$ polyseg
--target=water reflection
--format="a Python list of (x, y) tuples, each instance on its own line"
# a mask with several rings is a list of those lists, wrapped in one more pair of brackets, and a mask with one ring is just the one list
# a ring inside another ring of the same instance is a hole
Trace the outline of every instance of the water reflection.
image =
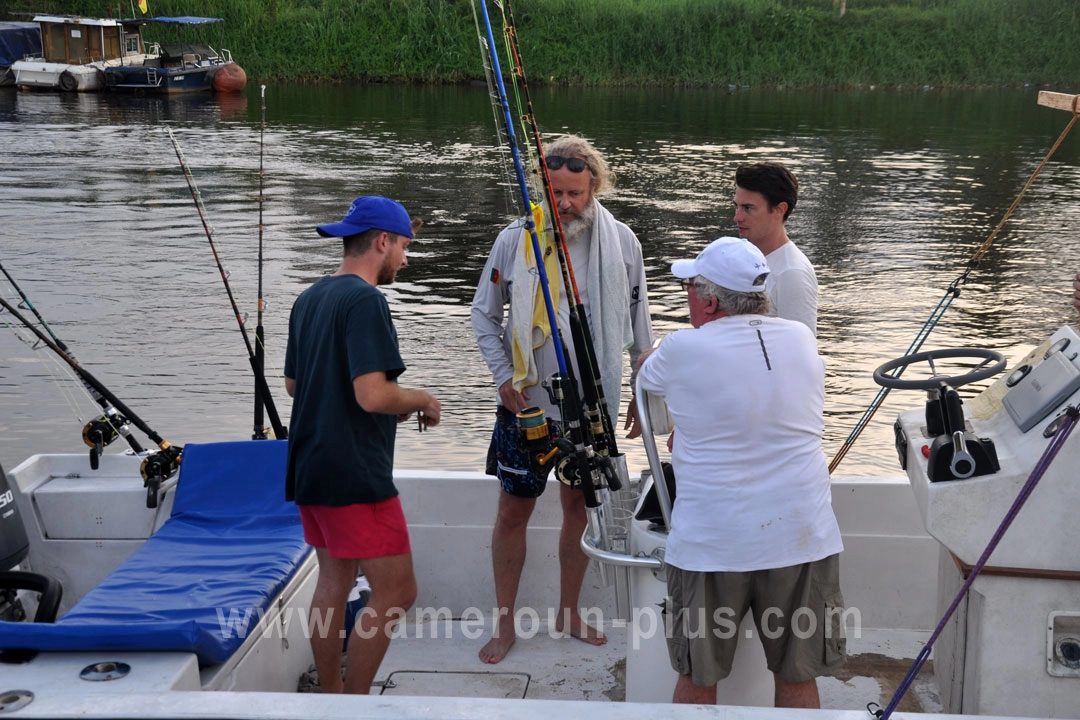
[[(607, 153), (619, 185), (604, 201), (642, 240), (658, 333), (686, 325), (685, 297), (668, 273), (670, 260), (691, 255), (717, 236), (731, 233), (732, 177), (738, 163), (767, 158), (783, 160), (798, 173), (803, 191), (788, 230), (818, 268), (821, 291), (818, 338), (829, 367), (826, 452), (831, 456), (876, 392), (869, 373), (878, 363), (903, 353), (970, 255), (988, 235), (1068, 118), (1035, 105), (1035, 91), (862, 93), (538, 88), (533, 97), (544, 129), (583, 132)], [(258, 86), (241, 95), (159, 99), (1, 91), (0, 258), (84, 364), (167, 439), (178, 444), (250, 436), (251, 381), (246, 354), (205, 237), (163, 125), (173, 127), (201, 189), (234, 292), (253, 326), (256, 308), (260, 150)], [(398, 198), (427, 222), (400, 282), (387, 290), (409, 369), (402, 382), (433, 388), (444, 401), (446, 418), (436, 433), (399, 433), (399, 466), (479, 469), (485, 453), (495, 389), (474, 345), (468, 319), (468, 303), (494, 235), (511, 214), (505, 169), (496, 150), (492, 111), (484, 87), (268, 87), (264, 145), (264, 285), (270, 385), (278, 391), (288, 308), (300, 290), (337, 265), (339, 247), (313, 234), (313, 225), (339, 217), (355, 194), (379, 193)], [(1073, 316), (1065, 292), (1078, 255), (1077, 146), (1066, 141), (926, 346), (979, 345), (1013, 356)], [(0, 462), (8, 468), (35, 451), (83, 451), (75, 415), (88, 420), (96, 409), (67, 380), (57, 390), (58, 364), (5, 328), (0, 334)], [(919, 402), (911, 393), (893, 393), (840, 471), (896, 473), (890, 425), (897, 411)], [(645, 464), (639, 444), (624, 442), (633, 468)], [(279, 411), (288, 418), (288, 397), (277, 391)]]

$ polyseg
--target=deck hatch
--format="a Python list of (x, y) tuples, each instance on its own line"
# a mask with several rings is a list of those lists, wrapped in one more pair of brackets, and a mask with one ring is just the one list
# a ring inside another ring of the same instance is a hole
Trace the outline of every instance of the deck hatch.
[(391, 672), (382, 688), (381, 695), (409, 696), (480, 697), (484, 698), (523, 699), (528, 691), (530, 676), (524, 673), (492, 672), (430, 671), (403, 670)]

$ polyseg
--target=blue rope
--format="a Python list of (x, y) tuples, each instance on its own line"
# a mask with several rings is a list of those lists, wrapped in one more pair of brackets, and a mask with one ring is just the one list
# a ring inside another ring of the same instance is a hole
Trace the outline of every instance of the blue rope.
[(928, 659), (934, 643), (963, 599), (1020, 510), (1068, 438), (1080, 417), (1080, 410), (1075, 406), (1071, 406), (1066, 411), (1069, 419), (1058, 429), (988, 544), (928, 641), (915, 660), (887, 706), (878, 717), (882, 720), (887, 720), (900, 702)]

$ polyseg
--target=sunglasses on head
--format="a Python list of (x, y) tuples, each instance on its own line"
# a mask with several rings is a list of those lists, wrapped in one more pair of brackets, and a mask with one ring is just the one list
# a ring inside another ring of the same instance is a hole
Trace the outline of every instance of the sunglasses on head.
[(576, 157), (569, 157), (554, 155), (545, 157), (545, 163), (548, 169), (555, 172), (565, 166), (570, 171), (574, 173), (580, 173), (587, 168), (592, 171), (587, 162), (583, 159)]

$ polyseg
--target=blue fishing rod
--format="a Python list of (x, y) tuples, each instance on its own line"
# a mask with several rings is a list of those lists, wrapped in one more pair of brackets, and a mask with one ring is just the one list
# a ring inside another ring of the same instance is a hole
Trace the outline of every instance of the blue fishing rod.
[[(84, 443), (90, 448), (89, 458), (92, 469), (97, 470), (99, 466), (99, 459), (104, 449), (122, 435), (135, 453), (140, 454), (147, 452), (130, 432), (128, 419), (118, 412), (111, 402), (80, 376), (91, 397), (104, 411), (103, 415), (88, 422), (84, 427), (82, 435)], [(58, 348), (74, 358), (74, 354), (64, 342), (56, 335), (38, 310), (12, 276), (0, 262), (0, 271), (6, 278), (21, 299), (21, 304), (32, 312)]]
[(581, 403), (577, 385), (557, 320), (557, 313), (552, 300), (546, 271), (524, 167), (518, 147), (513, 121), (499, 63), (493, 31), (485, 0), (478, 0), (481, 8), (499, 102), (502, 108), (509, 147), (513, 161), (518, 185), (525, 209), (524, 226), (531, 242), (559, 369), (557, 381), (552, 384), (551, 392), (554, 402), (562, 408), (563, 423), (568, 429), (569, 442), (573, 447), (564, 448), (575, 458), (581, 488), (584, 494), (587, 508), (599, 507), (593, 476), (592, 461), (595, 451), (591, 444), (587, 444)]
[(7, 311), (31, 331), (48, 347), (69, 365), (78, 375), (82, 381), (92, 388), (110, 403), (126, 418), (159, 447), (160, 451), (145, 456), (140, 467), (140, 471), (147, 489), (147, 508), (155, 508), (158, 504), (158, 496), (162, 483), (177, 471), (181, 460), (182, 448), (171, 444), (160, 436), (103, 385), (99, 380), (86, 370), (67, 352), (25, 317), (0, 295), (0, 307)]

